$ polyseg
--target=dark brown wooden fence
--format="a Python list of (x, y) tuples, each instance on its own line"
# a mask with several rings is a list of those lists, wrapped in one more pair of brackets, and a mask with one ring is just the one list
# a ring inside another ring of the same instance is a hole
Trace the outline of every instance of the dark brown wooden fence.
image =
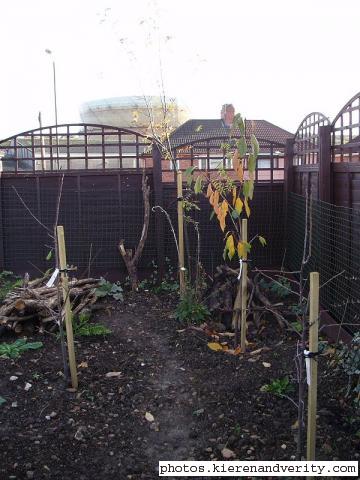
[[(141, 179), (143, 168), (149, 178), (152, 206), (159, 205), (168, 210), (176, 230), (176, 187), (173, 170), (169, 160), (163, 158), (150, 139), (132, 131), (99, 125), (60, 125), (25, 132), (0, 142), (0, 155), (3, 168), (0, 178), (0, 268), (22, 274), (26, 271), (33, 273), (52, 267), (53, 260), (45, 260), (53, 245), (46, 229), (38, 224), (34, 216), (49, 229), (53, 228), (60, 179), (64, 174), (64, 184), (61, 198), (59, 224), (64, 224), (69, 261), (78, 267), (80, 273), (89, 273), (117, 278), (125, 276), (125, 269), (117, 248), (120, 239), (124, 239), (126, 248), (133, 248), (139, 239), (142, 227), (143, 204), (141, 188)], [(284, 166), (284, 145), (261, 141), (261, 153), (251, 217), (250, 234), (259, 233), (268, 239), (268, 247), (255, 246), (251, 260), (259, 266), (280, 265), (283, 256), (284, 222), (284, 201), (283, 188)], [(154, 261), (160, 273), (164, 271), (167, 257), (176, 265), (176, 250), (170, 229), (163, 214), (158, 212), (151, 214), (149, 234), (139, 268), (144, 273), (150, 270)], [(190, 164), (205, 170), (213, 170), (219, 161), (231, 172), (231, 167), (220, 144), (227, 139), (221, 137), (204, 141), (192, 142), (185, 150), (183, 145), (174, 151), (179, 168), (184, 169)], [(211, 212), (208, 203), (202, 198), (200, 211), (196, 213), (194, 219), (199, 222), (201, 237), (200, 259), (210, 275), (222, 260), (223, 237), (215, 219), (209, 222)], [(190, 224), (187, 228), (186, 243), (190, 257), (195, 257), (196, 237), (194, 228)]]
[(294, 138), (288, 140), (286, 148), (286, 175), (285, 173), (287, 250), (286, 263), (291, 268), (297, 270), (301, 261), (305, 220), (305, 198), (307, 194), (312, 200), (311, 212), (312, 220), (312, 253), (308, 269), (319, 271), (322, 284), (328, 282), (321, 292), (322, 305), (337, 321), (347, 323), (351, 329), (359, 329), (348, 324), (360, 325), (360, 92), (348, 101), (331, 123), (326, 116), (318, 112), (311, 113), (301, 123)]

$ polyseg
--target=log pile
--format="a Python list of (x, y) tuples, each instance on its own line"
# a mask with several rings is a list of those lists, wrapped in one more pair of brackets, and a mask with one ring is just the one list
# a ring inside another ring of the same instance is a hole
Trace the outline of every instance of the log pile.
[[(37, 325), (42, 331), (46, 328), (50, 330), (55, 330), (59, 315), (59, 299), (57, 286), (47, 287), (46, 284), (48, 278), (43, 278), (30, 281), (25, 278), (23, 286), (15, 288), (14, 290), (7, 294), (0, 308), (0, 334), (6, 330), (11, 330), (17, 333), (31, 333)], [(92, 278), (80, 279), (69, 279), (69, 295), (72, 307), (73, 315), (78, 315), (84, 308), (88, 308), (96, 302), (97, 298), (96, 293), (96, 289), (99, 285), (99, 280)]]
[[(216, 269), (213, 279), (213, 283), (205, 294), (204, 302), (211, 314), (213, 319), (223, 324), (227, 330), (232, 330), (232, 319), (234, 311), (234, 306), (238, 284), (239, 269), (233, 269), (226, 265), (219, 265)], [(284, 327), (285, 321), (278, 308), (280, 304), (273, 304), (261, 290), (259, 283), (261, 276), (257, 274), (252, 278), (248, 278), (248, 310), (252, 320), (256, 327), (259, 328), (262, 315), (266, 312), (270, 313), (276, 320), (281, 327)]]

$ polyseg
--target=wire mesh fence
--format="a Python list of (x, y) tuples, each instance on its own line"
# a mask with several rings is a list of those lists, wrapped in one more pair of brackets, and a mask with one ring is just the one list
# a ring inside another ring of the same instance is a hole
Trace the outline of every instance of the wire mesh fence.
[[(311, 218), (312, 230), (311, 241), (311, 256), (305, 272), (319, 271), (321, 284), (320, 295), (321, 305), (337, 322), (341, 323), (349, 330), (353, 332), (360, 330), (360, 210), (343, 207), (312, 199), (309, 211)], [(306, 207), (306, 201), (305, 197), (291, 193), (288, 200), (286, 265), (293, 270), (299, 270), (303, 253)]]
[[(58, 225), (63, 225), (65, 230), (68, 262), (78, 267), (79, 274), (110, 276), (114, 278), (125, 278), (126, 270), (118, 249), (119, 240), (124, 239), (126, 248), (134, 249), (139, 241), (143, 225), (143, 200), (141, 188), (141, 174), (121, 175), (74, 177), (65, 178), (61, 199)], [(0, 215), (2, 268), (20, 274), (26, 272), (38, 274), (53, 266), (54, 258), (45, 260), (53, 247), (52, 232), (54, 226), (60, 179), (47, 177), (42, 184), (32, 177), (3, 181), (0, 200)], [(268, 245), (262, 248), (258, 242), (254, 242), (251, 258), (256, 267), (277, 266), (281, 264), (284, 246), (284, 224), (283, 185), (256, 185), (249, 226), (250, 238), (258, 233), (266, 238)], [(192, 217), (199, 224), (200, 240), (200, 259), (205, 270), (211, 275), (223, 260), (224, 239), (216, 218), (210, 220), (211, 208), (206, 198), (201, 198), (199, 202), (200, 210)], [(159, 263), (159, 256), (168, 257), (173, 267), (177, 266), (177, 253), (171, 229), (164, 222), (164, 250), (159, 252), (156, 225), (156, 216), (152, 211), (147, 241), (139, 264), (140, 275), (148, 274), (155, 263)], [(177, 232), (177, 198), (176, 185), (168, 183), (163, 189), (162, 204), (169, 213)], [(197, 234), (192, 224), (188, 224), (185, 230), (186, 249), (192, 259), (196, 258)], [(154, 189), (152, 176), (148, 175), (152, 193)], [(152, 207), (155, 201), (153, 193), (150, 198)], [(37, 218), (44, 226), (39, 225)]]

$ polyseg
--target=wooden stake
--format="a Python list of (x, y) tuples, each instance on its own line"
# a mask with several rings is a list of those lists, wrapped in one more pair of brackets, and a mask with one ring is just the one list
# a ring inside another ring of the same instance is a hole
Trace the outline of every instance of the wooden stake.
[(184, 236), (183, 213), (183, 203), (182, 199), (183, 195), (182, 182), (182, 172), (178, 170), (177, 175), (177, 193), (178, 203), (177, 201), (178, 209), (178, 236), (179, 258), (179, 268), (180, 290), (180, 294), (183, 295), (185, 291), (185, 279), (184, 256)]
[(76, 361), (74, 343), (72, 321), (72, 315), (69, 294), (68, 277), (66, 272), (67, 264), (65, 244), (64, 231), (63, 226), (56, 226), (58, 247), (59, 263), (61, 274), (61, 279), (63, 298), (64, 303), (65, 323), (66, 328), (69, 363), (72, 385), (74, 389), (78, 389), (78, 383)]
[[(247, 253), (245, 253), (243, 260), (245, 260), (242, 265), (241, 288), (241, 341), (240, 345), (242, 354), (246, 351), (246, 344), (247, 322), (246, 323), (247, 316), (247, 273), (248, 269), (246, 259), (247, 261)], [(247, 219), (242, 219), (242, 241), (247, 243), (248, 239), (248, 230)]]
[[(318, 366), (316, 356), (307, 360), (310, 364), (310, 376), (307, 378), (310, 380), (308, 388), (308, 413), (307, 436), (307, 461), (315, 461), (316, 441), (316, 421), (317, 399), (317, 372)], [(310, 275), (310, 296), (309, 319), (309, 351), (312, 353), (318, 353), (319, 309), (319, 273), (313, 271)]]

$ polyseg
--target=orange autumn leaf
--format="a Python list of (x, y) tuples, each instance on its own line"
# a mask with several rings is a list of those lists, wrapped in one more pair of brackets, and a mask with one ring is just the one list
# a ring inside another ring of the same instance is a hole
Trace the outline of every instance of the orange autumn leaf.
[(236, 169), (238, 177), (241, 183), (242, 182), (243, 182), (244, 177), (243, 162), (241, 161), (240, 160), (238, 168)]
[(213, 205), (214, 207), (219, 205), (219, 192), (216, 190), (214, 193), (214, 197), (213, 201), (214, 201)]
[(212, 186), (211, 188), (211, 183), (209, 183), (207, 188), (207, 192), (206, 197), (209, 198), (210, 198), (213, 193)]
[(214, 198), (215, 192), (212, 192), (210, 195), (209, 199), (209, 203), (213, 206), (214, 206)]
[(207, 344), (208, 348), (209, 348), (214, 351), (222, 351), (223, 349), (223, 348), (219, 343), (215, 342), (210, 342)]

